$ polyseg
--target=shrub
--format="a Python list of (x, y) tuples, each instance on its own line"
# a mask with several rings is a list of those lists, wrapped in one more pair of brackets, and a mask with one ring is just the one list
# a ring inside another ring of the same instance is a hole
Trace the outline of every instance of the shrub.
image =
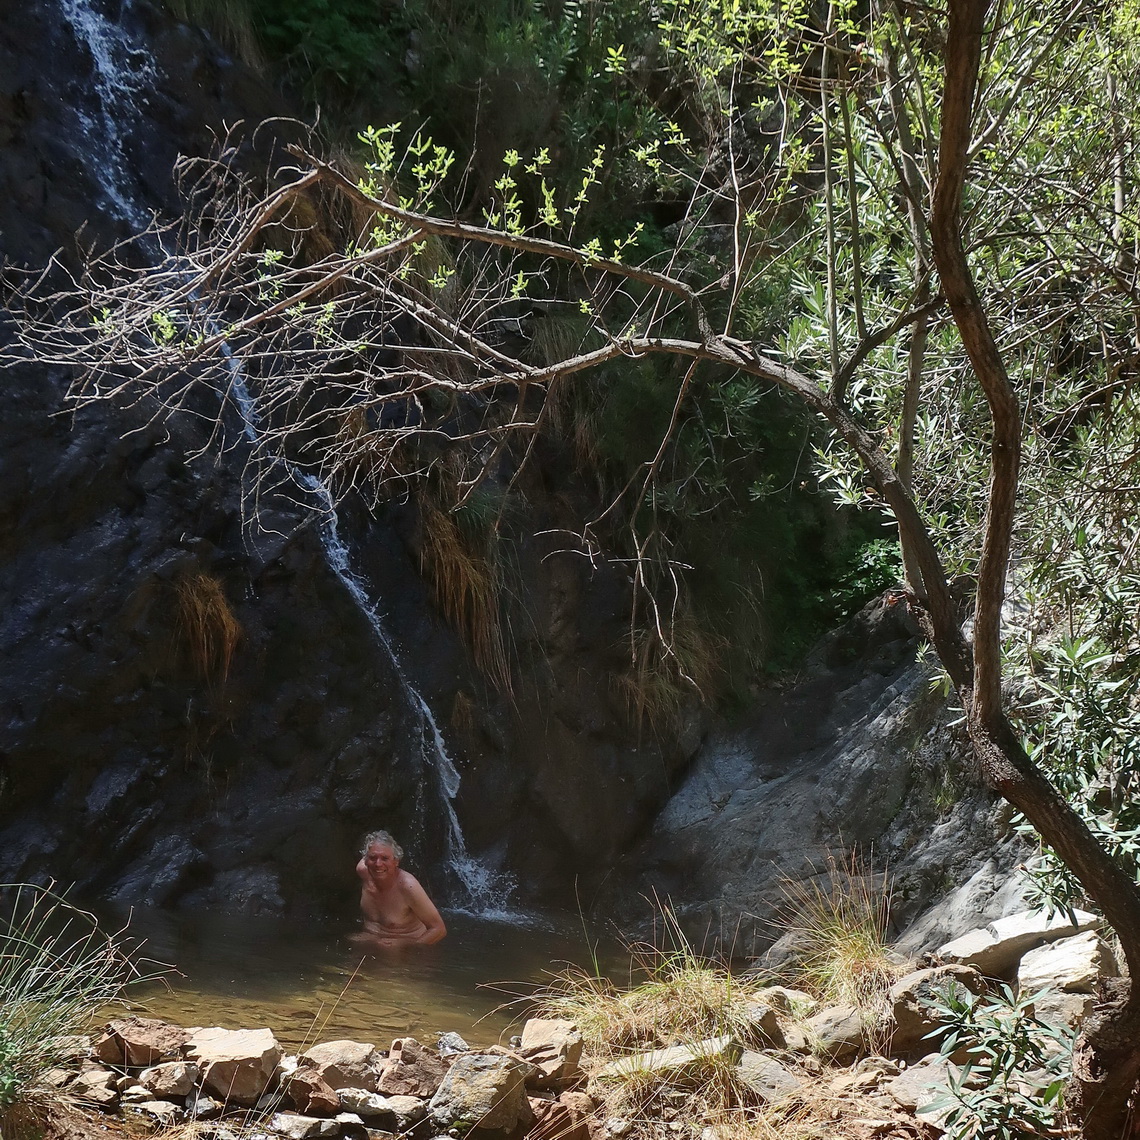
[(947, 1109), (942, 1126), (950, 1140), (1027, 1140), (1057, 1134), (1062, 1091), (1070, 1073), (1074, 1032), (1047, 1024), (1034, 1016), (1033, 1007), (1043, 991), (1016, 996), (1007, 984), (992, 996), (978, 996), (953, 982), (929, 1004), (944, 1029), (950, 1029), (941, 1045), (941, 1055), (948, 1058), (963, 1046), (969, 1048), (972, 1058), (952, 1077), (946, 1094), (919, 1110)]

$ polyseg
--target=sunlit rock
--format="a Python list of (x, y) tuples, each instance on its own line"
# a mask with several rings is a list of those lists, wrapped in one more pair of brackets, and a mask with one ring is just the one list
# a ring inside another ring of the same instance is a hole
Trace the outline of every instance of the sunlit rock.
[(457, 1058), (428, 1106), (434, 1124), (442, 1128), (458, 1128), (461, 1133), (473, 1128), (512, 1132), (524, 1117), (524, 1108), (527, 1104), (525, 1086), (526, 1067), (508, 1057), (488, 1054), (470, 1054)]
[(1019, 989), (1024, 992), (1050, 986), (1062, 992), (1078, 994), (1093, 994), (1100, 977), (1118, 977), (1119, 969), (1111, 948), (1094, 930), (1050, 943), (1026, 953), (1020, 963), (1017, 976)]
[(975, 966), (983, 974), (998, 976), (1009, 974), (1027, 952), (1045, 943), (1067, 938), (1092, 929), (1100, 923), (1092, 913), (1076, 910), (1076, 922), (1061, 914), (1050, 915), (1044, 911), (1025, 911), (997, 920), (985, 927), (973, 930), (940, 947), (936, 953), (945, 963)]
[(273, 1076), (282, 1052), (271, 1031), (267, 1029), (232, 1031), (214, 1027), (194, 1030), (186, 1045), (186, 1056), (201, 1069), (203, 1087), (227, 1101), (249, 1105), (255, 1104)]

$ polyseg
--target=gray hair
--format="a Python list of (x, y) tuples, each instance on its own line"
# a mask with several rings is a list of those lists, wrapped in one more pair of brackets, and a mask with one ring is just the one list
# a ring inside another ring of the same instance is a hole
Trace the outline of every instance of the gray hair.
[(403, 850), (390, 833), (385, 830), (377, 830), (367, 834), (364, 838), (360, 853), (362, 857), (366, 855), (370, 847), (374, 845), (379, 845), (391, 849), (398, 862), (403, 856)]

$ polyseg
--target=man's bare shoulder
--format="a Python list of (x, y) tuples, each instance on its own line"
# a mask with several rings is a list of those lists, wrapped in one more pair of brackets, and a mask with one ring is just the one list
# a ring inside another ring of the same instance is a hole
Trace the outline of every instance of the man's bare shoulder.
[(418, 891), (422, 893), (423, 889), (417, 878), (405, 870), (401, 869), (398, 874), (398, 882), (401, 888), (406, 891)]

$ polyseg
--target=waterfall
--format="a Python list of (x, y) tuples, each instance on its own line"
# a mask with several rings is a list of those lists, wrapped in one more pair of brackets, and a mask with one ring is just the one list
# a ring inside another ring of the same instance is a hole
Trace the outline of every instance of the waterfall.
[(454, 804), (461, 778), (447, 750), (440, 728), (425, 698), (408, 680), (387, 630), (361, 579), (352, 569), (350, 552), (339, 534), (338, 518), (328, 488), (313, 474), (298, 475), (300, 483), (323, 505), (321, 539), (327, 562), (369, 622), (376, 638), (390, 659), (408, 705), (417, 718), (419, 753), (423, 770), (431, 775), (436, 785), (446, 824), (446, 845), (448, 865), (463, 887), (468, 907), (474, 912), (488, 917), (509, 917), (504, 904), (514, 884), (507, 877), (497, 874), (469, 854)]
[[(448, 752), (440, 729), (426, 699), (409, 681), (377, 609), (359, 576), (352, 570), (350, 552), (339, 534), (339, 522), (330, 492), (316, 476), (300, 472), (283, 459), (258, 453), (262, 439), (256, 399), (249, 389), (240, 360), (225, 341), (220, 349), (229, 378), (229, 393), (222, 393), (223, 409), (231, 396), (242, 421), (244, 436), (253, 451), (255, 464), (266, 464), (282, 472), (280, 483), (304, 490), (307, 507), (319, 516), (322, 549), (327, 563), (353, 599), (391, 663), (416, 728), (419, 758), (426, 783), (434, 789), (445, 824), (447, 864), (464, 890), (466, 909), (486, 917), (518, 918), (504, 907), (514, 883), (470, 856), (454, 805), (461, 778)], [(128, 127), (143, 127), (140, 112), (158, 75), (147, 48), (98, 8), (96, 0), (58, 0), (60, 11), (78, 46), (89, 54), (92, 62), (94, 107), (73, 107), (80, 135), (111, 214), (140, 232), (146, 229), (151, 215), (136, 199), (127, 150)], [(170, 250), (152, 249), (154, 256), (173, 258)], [(123, 16), (129, 13), (129, 2), (123, 4)]]
[(60, 11), (70, 28), (76, 44), (88, 52), (92, 60), (95, 107), (83, 108), (77, 100), (72, 109), (101, 187), (107, 200), (106, 204), (114, 216), (140, 230), (147, 225), (148, 212), (137, 202), (131, 189), (124, 126), (138, 123), (148, 92), (157, 75), (148, 51), (134, 42), (123, 27), (98, 10), (92, 0), (58, 0)]

